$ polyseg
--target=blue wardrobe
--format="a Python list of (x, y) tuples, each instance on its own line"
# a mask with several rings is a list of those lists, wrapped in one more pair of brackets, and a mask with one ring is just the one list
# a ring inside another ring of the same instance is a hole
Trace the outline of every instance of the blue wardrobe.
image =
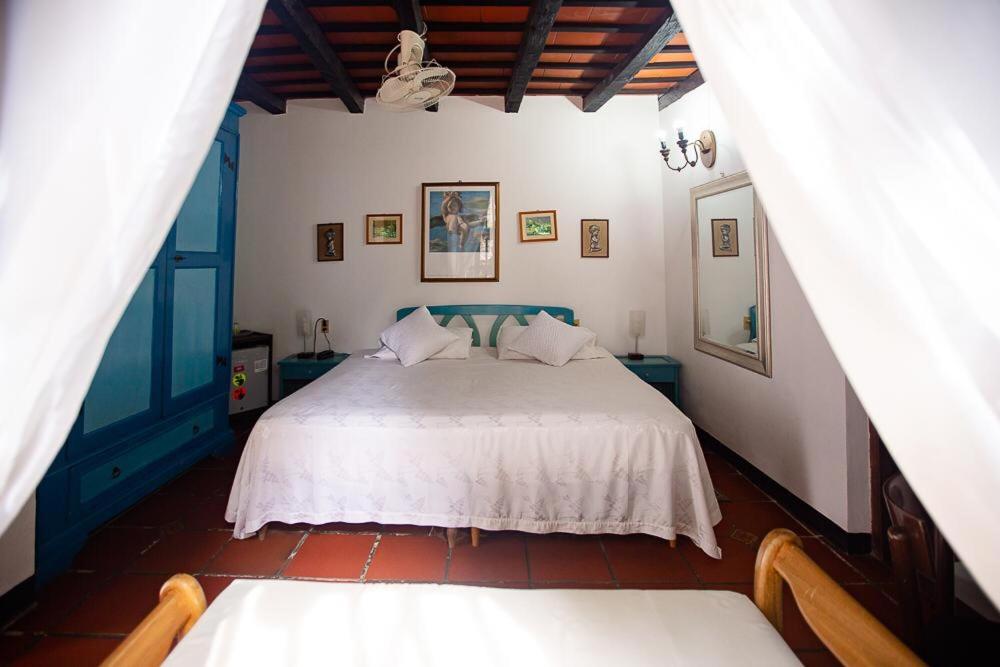
[(40, 584), (69, 565), (89, 533), (210, 453), (224, 451), (234, 440), (228, 424), (228, 391), (232, 317), (233, 267), (239, 143), (238, 120), (246, 111), (232, 104), (163, 247), (144, 277), (111, 338), (70, 435), (37, 490), (36, 579)]

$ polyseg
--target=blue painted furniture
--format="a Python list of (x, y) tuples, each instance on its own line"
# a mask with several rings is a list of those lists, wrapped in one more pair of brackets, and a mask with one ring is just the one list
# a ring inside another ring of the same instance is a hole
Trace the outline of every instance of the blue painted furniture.
[[(647, 355), (641, 360), (630, 360), (625, 356), (616, 356), (625, 366), (645, 381), (658, 389), (668, 397), (679, 408), (681, 407), (680, 398), (680, 380), (679, 376), (681, 365), (678, 361), (667, 355)], [(669, 390), (663, 385), (671, 385)]]
[(36, 581), (41, 584), (69, 565), (90, 532), (211, 452), (223, 451), (233, 443), (228, 421), (228, 397), (237, 170), (239, 145), (238, 120), (246, 111), (232, 104), (170, 232), (114, 331), (70, 435), (37, 489)]
[[(497, 336), (502, 325), (509, 317), (513, 317), (521, 325), (528, 325), (526, 315), (536, 315), (543, 310), (552, 316), (569, 324), (575, 324), (573, 309), (555, 306), (510, 305), (496, 304), (474, 304), (470, 305), (450, 305), (428, 306), (429, 313), (442, 316), (441, 325), (446, 326), (456, 317), (461, 317), (473, 331), (473, 346), (481, 346), (481, 335), (473, 316), (496, 316), (489, 335), (489, 346), (496, 347)], [(419, 306), (397, 309), (396, 320), (400, 320), (416, 310)]]
[(336, 366), (348, 358), (349, 354), (338, 353), (333, 356), (320, 360), (314, 358), (300, 359), (295, 355), (291, 355), (278, 362), (280, 385), (280, 398), (284, 398), (300, 389)]

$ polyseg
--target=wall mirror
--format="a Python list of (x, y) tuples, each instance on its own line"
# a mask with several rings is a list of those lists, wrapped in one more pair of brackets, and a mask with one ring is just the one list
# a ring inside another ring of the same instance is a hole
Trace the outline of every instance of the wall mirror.
[(770, 377), (771, 365), (767, 235), (766, 217), (748, 173), (744, 171), (691, 189), (691, 208), (694, 303), (694, 345), (696, 349)]

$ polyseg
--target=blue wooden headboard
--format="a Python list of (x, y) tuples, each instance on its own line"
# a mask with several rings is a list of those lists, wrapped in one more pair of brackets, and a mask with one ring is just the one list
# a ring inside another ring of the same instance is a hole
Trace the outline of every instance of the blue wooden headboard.
[[(479, 304), (469, 305), (448, 305), (428, 306), (429, 313), (442, 316), (441, 326), (446, 326), (456, 316), (460, 316), (473, 331), (473, 346), (481, 346), (481, 337), (478, 327), (473, 318), (474, 315), (487, 316), (496, 316), (489, 335), (489, 346), (496, 347), (497, 337), (501, 327), (508, 317), (512, 316), (520, 325), (528, 325), (526, 316), (535, 315), (544, 310), (550, 315), (571, 325), (574, 323), (574, 314), (572, 309), (565, 307), (524, 305)], [(397, 321), (408, 315), (420, 306), (400, 308), (396, 313)]]

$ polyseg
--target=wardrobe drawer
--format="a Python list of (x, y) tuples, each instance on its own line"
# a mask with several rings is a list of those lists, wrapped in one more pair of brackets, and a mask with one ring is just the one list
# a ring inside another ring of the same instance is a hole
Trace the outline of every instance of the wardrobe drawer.
[(128, 449), (118, 451), (113, 455), (98, 462), (89, 462), (73, 468), (71, 486), (75, 494), (75, 503), (82, 507), (107, 494), (117, 494), (142, 484), (145, 470), (196, 438), (208, 432), (214, 427), (216, 412), (212, 409), (205, 409), (191, 416), (153, 438), (136, 444)]

